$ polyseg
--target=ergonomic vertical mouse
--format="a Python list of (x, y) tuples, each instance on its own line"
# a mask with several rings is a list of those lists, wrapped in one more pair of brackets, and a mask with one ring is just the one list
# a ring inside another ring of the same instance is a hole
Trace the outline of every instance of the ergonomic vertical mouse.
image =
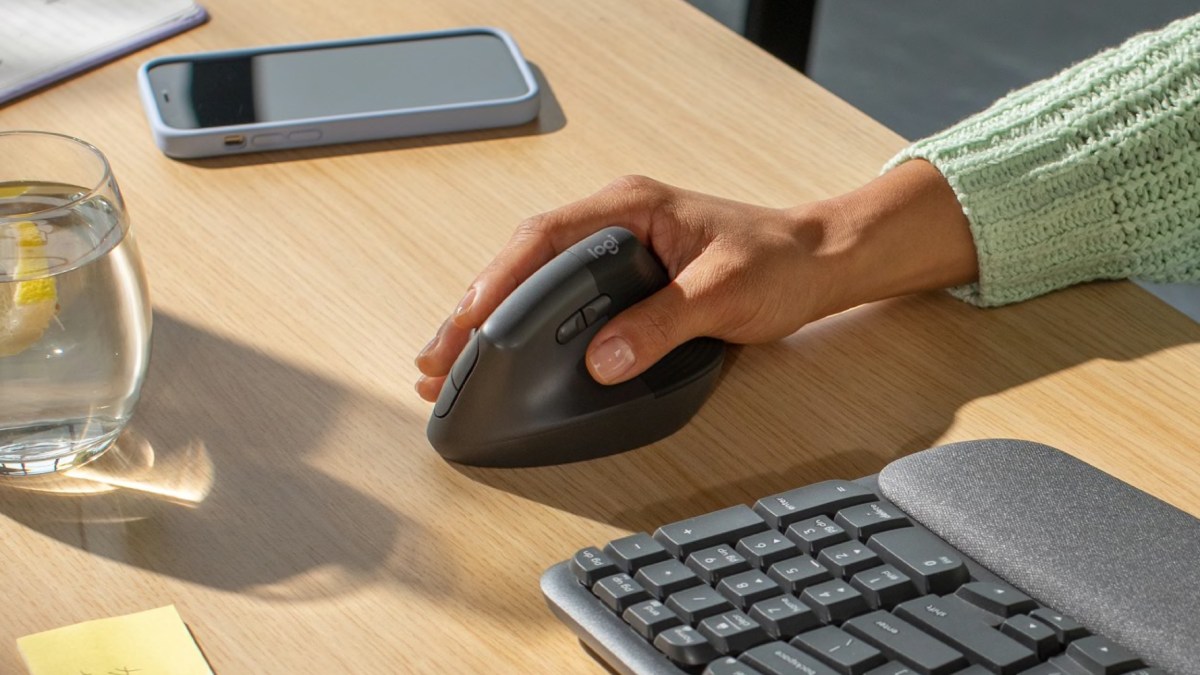
[(431, 444), (447, 460), (470, 465), (515, 467), (555, 464), (595, 458), (643, 446), (674, 433), (694, 415), (713, 390), (724, 356), (724, 342), (710, 338), (696, 338), (678, 347), (640, 376), (616, 385), (599, 385), (586, 369), (585, 351), (593, 336), (608, 319), (665, 286), (670, 280), (658, 260), (627, 229), (609, 226), (559, 254), (520, 285), (473, 334), (453, 366), (433, 410), (426, 432)]

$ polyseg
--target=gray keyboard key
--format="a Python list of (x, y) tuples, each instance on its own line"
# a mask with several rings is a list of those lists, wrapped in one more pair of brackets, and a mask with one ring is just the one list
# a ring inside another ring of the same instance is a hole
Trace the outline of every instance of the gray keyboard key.
[(839, 510), (857, 504), (877, 500), (878, 496), (863, 486), (852, 482), (841, 480), (832, 480), (807, 486), (761, 499), (755, 505), (754, 510), (767, 520), (771, 527), (782, 530), (792, 523), (818, 515), (832, 516)]
[(955, 591), (956, 595), (965, 601), (991, 613), (1006, 617), (1029, 612), (1038, 608), (1037, 603), (1024, 593), (1007, 584), (990, 582), (971, 582), (963, 585)]
[(769, 675), (841, 675), (813, 657), (786, 643), (777, 641), (755, 647), (742, 654), (740, 659)]
[(723, 596), (707, 585), (701, 585), (675, 593), (668, 597), (666, 605), (686, 622), (694, 625), (702, 619), (724, 611), (734, 609), (733, 605)]
[(743, 538), (738, 542), (737, 549), (752, 565), (764, 569), (777, 562), (796, 556), (800, 554), (798, 547), (790, 540), (777, 531), (769, 530)]
[(1086, 628), (1070, 617), (1046, 608), (1041, 608), (1030, 612), (1030, 616), (1046, 624), (1054, 630), (1060, 642), (1064, 644), (1091, 634)]
[(797, 594), (807, 587), (823, 581), (831, 580), (833, 576), (831, 572), (809, 555), (805, 554), (782, 561), (771, 566), (768, 571), (768, 575), (788, 591)]
[(738, 505), (710, 513), (663, 526), (655, 532), (654, 537), (659, 542), (676, 557), (682, 558), (695, 551), (720, 544), (733, 544), (743, 537), (768, 529), (767, 523), (757, 514), (745, 505)]
[(577, 580), (582, 584), (590, 589), (599, 579), (616, 574), (621, 571), (616, 564), (595, 547), (587, 547), (577, 552), (571, 561), (571, 569)]
[(816, 555), (822, 548), (849, 540), (849, 536), (841, 526), (834, 523), (832, 518), (825, 516), (818, 516), (792, 524), (786, 532), (787, 537), (796, 543), (803, 552)]
[(908, 577), (891, 565), (882, 565), (856, 574), (851, 580), (851, 585), (860, 591), (867, 600), (870, 606), (875, 609), (890, 609), (900, 602), (910, 599), (918, 595), (915, 586)]
[(606, 605), (615, 612), (621, 613), (630, 606), (638, 602), (651, 599), (650, 594), (637, 582), (627, 574), (621, 573), (597, 581), (591, 591)]
[(747, 664), (730, 657), (724, 657), (709, 664), (703, 672), (703, 675), (762, 675), (761, 672), (753, 668)]
[(908, 518), (896, 507), (892, 504), (880, 501), (861, 504), (842, 509), (835, 517), (835, 522), (844, 528), (852, 537), (864, 540), (877, 533), (910, 525)]
[(769, 640), (768, 634), (762, 626), (739, 610), (732, 610), (706, 618), (700, 622), (698, 629), (721, 654), (736, 654)]
[(1073, 641), (1068, 647), (1066, 655), (1081, 666), (1090, 675), (1117, 675), (1145, 665), (1132, 651), (1101, 636), (1089, 636)]
[(915, 582), (919, 591), (923, 593), (944, 594), (953, 592), (957, 587), (968, 580), (968, 571), (960, 555), (953, 549), (930, 533), (914, 528), (903, 528), (880, 533), (870, 538), (867, 545), (877, 552), (884, 561), (891, 564)]
[(701, 581), (693, 571), (677, 560), (672, 559), (642, 567), (636, 572), (634, 579), (653, 595), (661, 600), (676, 592), (701, 584)]
[(723, 545), (696, 551), (687, 557), (686, 564), (691, 568), (707, 583), (714, 584), (724, 577), (751, 569), (751, 564), (730, 545)]
[(884, 656), (878, 649), (838, 628), (830, 625), (802, 634), (791, 641), (791, 645), (802, 649), (814, 655), (844, 675), (862, 675), (867, 671), (886, 662)]
[(643, 532), (611, 541), (605, 547), (604, 553), (623, 571), (632, 574), (639, 568), (646, 565), (666, 560), (671, 557), (669, 552), (658, 542)]
[(652, 640), (662, 630), (682, 625), (681, 619), (659, 601), (655, 600), (649, 600), (630, 605), (621, 616), (632, 628), (648, 640)]
[(1014, 675), (1037, 664), (1038, 660), (1033, 651), (990, 627), (971, 613), (955, 607), (954, 603), (949, 601), (959, 599), (951, 597), (944, 599), (931, 595), (898, 604), (895, 614), (927, 630), (967, 655), (972, 661), (981, 662), (994, 672), (1003, 675)]
[(852, 540), (847, 542), (830, 546), (821, 550), (817, 558), (819, 562), (839, 576), (848, 578), (858, 572), (880, 565), (881, 561), (875, 552), (859, 541)]
[(842, 626), (846, 631), (872, 644), (890, 658), (901, 661), (922, 675), (949, 675), (969, 665), (960, 652), (933, 638), (911, 624), (887, 612), (877, 611), (850, 619)]
[(917, 671), (904, 664), (899, 662), (891, 661), (882, 666), (868, 671), (865, 675), (918, 675)]
[(1045, 660), (1062, 650), (1062, 646), (1053, 630), (1044, 624), (1023, 614), (1007, 618), (1000, 628), (1002, 633), (1011, 637), (1035, 652), (1041, 660)]
[(812, 607), (823, 623), (839, 623), (853, 616), (865, 613), (870, 609), (864, 597), (846, 582), (839, 580), (834, 580), (806, 588), (801, 595), (801, 600)]
[(776, 582), (757, 569), (724, 578), (717, 586), (717, 590), (732, 602), (740, 609), (745, 610), (757, 602), (782, 594), (783, 590)]
[(709, 662), (721, 656), (703, 635), (690, 626), (681, 626), (668, 629), (658, 634), (653, 641), (655, 647), (673, 661), (684, 666), (698, 666)]
[(1052, 663), (1047, 663), (1038, 665), (1031, 669), (1021, 672), (1020, 675), (1074, 675), (1061, 667)]
[(820, 626), (820, 621), (813, 610), (791, 595), (782, 595), (756, 603), (750, 608), (749, 616), (761, 624), (772, 638), (787, 640), (803, 632)]

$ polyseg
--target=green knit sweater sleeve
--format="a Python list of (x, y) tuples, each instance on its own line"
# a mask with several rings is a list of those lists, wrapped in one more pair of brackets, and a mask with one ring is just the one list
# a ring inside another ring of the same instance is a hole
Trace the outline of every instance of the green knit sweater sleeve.
[(953, 188), (970, 223), (979, 261), (979, 282), (951, 290), (962, 299), (985, 307), (1015, 302), (1073, 284), (1096, 279), (1137, 278), (1163, 282), (1200, 280), (1200, 21), (1199, 15), (1174, 22), (1159, 31), (1137, 36), (1051, 77), (1009, 94), (984, 111), (907, 148), (889, 162), (885, 170), (910, 159), (923, 158), (939, 169)]

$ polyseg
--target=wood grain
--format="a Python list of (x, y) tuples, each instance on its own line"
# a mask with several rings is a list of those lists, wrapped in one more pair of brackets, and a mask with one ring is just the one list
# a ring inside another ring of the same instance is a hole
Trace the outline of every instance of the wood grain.
[[(580, 547), (808, 482), (873, 473), (894, 458), (941, 442), (992, 436), (1024, 437), (1053, 444), (1194, 514), (1200, 514), (1199, 435), (1200, 328), (1128, 283), (1093, 284), (1002, 310), (979, 311), (937, 293), (869, 305), (822, 321), (777, 344), (736, 350), (713, 399), (684, 431), (647, 449), (577, 465), (521, 470), (484, 470), (448, 465), (427, 445), (423, 430), (430, 408), (415, 396), (413, 356), (520, 219), (585, 195), (621, 174), (636, 173), (737, 199), (782, 206), (839, 193), (871, 178), (903, 140), (694, 10), (676, 0), (580, 2), (204, 0), (214, 18), (203, 27), (0, 108), (0, 127), (60, 131), (89, 139), (109, 155), (126, 197), (151, 282), (156, 321), (151, 372), (132, 433), (85, 478), (0, 486), (0, 560), (6, 582), (5, 612), (0, 613), (0, 672), (21, 672), (16, 637), (79, 621), (176, 603), (219, 673), (438, 672), (604, 672), (545, 608), (536, 583), (543, 570)], [(169, 160), (153, 146), (135, 90), (135, 68), (150, 57), (183, 52), (461, 26), (494, 25), (509, 29), (544, 79), (547, 97), (539, 121), (521, 128), (188, 162)]]

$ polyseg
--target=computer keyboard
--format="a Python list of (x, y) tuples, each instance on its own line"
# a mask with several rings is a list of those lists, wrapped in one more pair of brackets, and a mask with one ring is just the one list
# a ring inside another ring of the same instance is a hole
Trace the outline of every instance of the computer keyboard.
[(1133, 652), (1013, 587), (929, 531), (882, 496), (875, 480), (831, 480), (764, 497), (751, 506), (739, 505), (661, 526), (652, 534), (638, 533), (582, 550), (545, 573), (542, 587), (553, 610), (610, 666), (627, 673), (703, 673), (707, 675), (931, 675), (999, 673), (1005, 675), (1164, 674)]

